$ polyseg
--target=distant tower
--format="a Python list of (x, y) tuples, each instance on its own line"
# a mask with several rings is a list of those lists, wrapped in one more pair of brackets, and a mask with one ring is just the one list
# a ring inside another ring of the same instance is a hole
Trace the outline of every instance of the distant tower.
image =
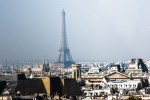
[(65, 12), (63, 9), (62, 14), (62, 37), (61, 46), (59, 50), (59, 54), (57, 60), (54, 64), (57, 64), (66, 68), (67, 67), (71, 67), (72, 64), (76, 64), (75, 63), (72, 58), (69, 47), (68, 48), (67, 38), (66, 29), (65, 16)]
[(43, 71), (45, 72), (49, 72), (50, 71), (49, 62), (48, 64), (48, 59), (45, 60), (44, 58), (43, 65)]

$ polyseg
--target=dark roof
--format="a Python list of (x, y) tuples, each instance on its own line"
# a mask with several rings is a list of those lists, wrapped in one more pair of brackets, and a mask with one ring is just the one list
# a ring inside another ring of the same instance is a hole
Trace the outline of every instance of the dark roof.
[(0, 81), (0, 95), (1, 95), (6, 86), (6, 81)]
[(69, 96), (74, 96), (72, 95), (76, 96), (80, 96), (82, 94), (81, 89), (79, 85), (76, 80), (77, 79), (72, 79), (66, 78), (68, 79), (64, 79), (64, 84), (62, 90), (62, 94), (64, 95), (65, 94)]
[(34, 95), (36, 93), (47, 93), (43, 83), (42, 80), (43, 79), (29, 79), (25, 80), (19, 80), (16, 88), (15, 89), (15, 95), (19, 90), (21, 94), (22, 95)]

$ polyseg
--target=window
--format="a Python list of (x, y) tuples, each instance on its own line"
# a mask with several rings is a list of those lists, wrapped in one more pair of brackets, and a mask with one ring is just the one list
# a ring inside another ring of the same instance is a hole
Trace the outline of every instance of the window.
[(119, 86), (122, 88), (122, 85)]
[(92, 96), (92, 93), (89, 94)]
[(98, 93), (95, 93), (96, 96), (98, 96)]

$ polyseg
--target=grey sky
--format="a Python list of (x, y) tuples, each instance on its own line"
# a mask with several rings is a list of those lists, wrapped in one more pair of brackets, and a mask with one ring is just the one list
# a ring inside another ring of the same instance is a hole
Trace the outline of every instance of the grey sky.
[(17, 59), (24, 59), (22, 60), (31, 59), (41, 59), (48, 56), (50, 60), (54, 60), (57, 58), (61, 40), (61, 12), (64, 7), (66, 14), (66, 18), (68, 42), (71, 53), (74, 60), (97, 60), (101, 61), (114, 60), (123, 60), (130, 59), (136, 57), (140, 57), (144, 59), (150, 59), (150, 54), (149, 52), (150, 48), (149, 44), (150, 30), (150, 5), (149, 7), (150, 1), (148, 0), (0, 0), (0, 59), (8, 59), (12, 60)]

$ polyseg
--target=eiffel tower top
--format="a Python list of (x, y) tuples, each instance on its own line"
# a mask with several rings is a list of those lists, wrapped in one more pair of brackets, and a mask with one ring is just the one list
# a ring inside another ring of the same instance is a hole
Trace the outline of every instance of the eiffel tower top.
[(75, 63), (72, 58), (69, 47), (68, 46), (67, 36), (66, 31), (66, 25), (65, 16), (66, 14), (63, 8), (62, 15), (62, 35), (61, 46), (59, 50), (59, 54), (56, 62), (53, 63), (55, 64), (59, 64), (57, 65), (61, 64), (59, 65), (66, 67), (71, 67), (71, 65)]
[(68, 47), (67, 39), (66, 30), (66, 25), (65, 16), (65, 12), (63, 8), (62, 15), (62, 38), (61, 45), (61, 49), (67, 49)]
[(65, 12), (63, 7), (62, 14), (63, 15), (65, 15)]

